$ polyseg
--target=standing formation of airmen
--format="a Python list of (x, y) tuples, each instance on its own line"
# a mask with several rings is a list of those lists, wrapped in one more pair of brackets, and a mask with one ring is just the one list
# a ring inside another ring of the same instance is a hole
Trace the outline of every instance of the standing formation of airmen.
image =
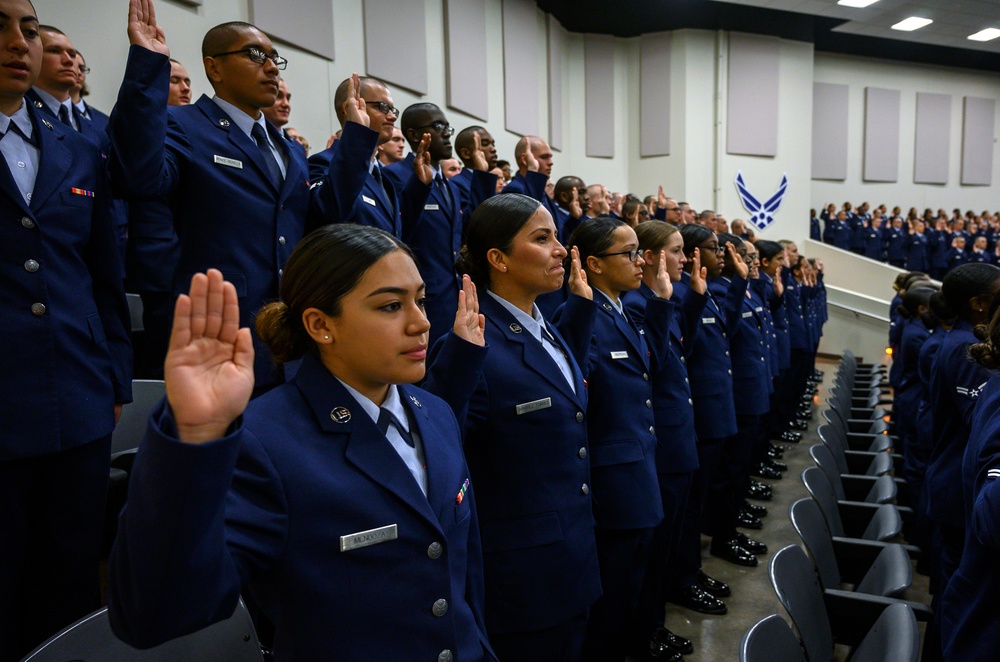
[[(684, 206), (659, 193), (654, 210), (565, 176), (546, 194), (553, 154), (544, 140), (525, 136), (514, 151), (518, 173), (500, 196), (494, 139), (483, 126), (455, 133), (439, 106), (422, 102), (399, 112), (383, 82), (354, 74), (335, 91), (340, 138), (313, 156), (284, 132), (290, 93), (278, 74), (287, 64), (264, 33), (246, 22), (223, 23), (205, 34), (201, 54), (214, 94), (190, 103), (190, 78), (170, 53), (151, 0), (130, 0), (127, 71), (109, 120), (77, 98), (86, 66), (61, 31), (41, 25), (29, 0), (0, 0), (0, 202), (7, 211), (3, 308), (9, 360), (0, 474), (5, 539), (0, 555), (0, 660), (13, 660), (99, 604), (98, 561), (112, 430), (130, 391), (133, 364), (124, 282), (144, 298), (148, 334), (134, 364), (162, 374), (168, 396), (154, 414), (131, 476), (129, 499), (109, 563), (109, 608), (114, 632), (135, 646), (151, 646), (230, 616), (241, 593), (275, 629), (267, 643), (277, 659), (318, 659), (355, 654), (373, 659), (548, 660), (680, 659), (693, 644), (663, 627), (665, 602), (719, 615), (733, 589), (701, 571), (700, 535), (711, 536), (711, 554), (750, 567), (768, 548), (737, 529), (760, 528), (770, 488), (755, 478), (776, 478), (784, 468), (773, 440), (795, 441), (806, 425), (816, 351), (826, 314), (822, 266), (799, 256), (796, 245), (715, 232), (716, 214), (703, 211), (704, 223), (684, 224)], [(389, 147), (400, 131), (412, 154), (395, 160)], [(448, 161), (457, 157), (467, 168), (454, 175)]]

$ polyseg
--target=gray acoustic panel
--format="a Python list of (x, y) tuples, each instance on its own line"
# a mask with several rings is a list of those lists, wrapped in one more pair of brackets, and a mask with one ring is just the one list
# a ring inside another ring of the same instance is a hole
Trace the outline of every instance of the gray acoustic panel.
[(995, 121), (995, 99), (971, 97), (964, 97), (961, 182), (962, 185), (990, 185), (992, 181), (993, 152)]
[(871, 182), (898, 182), (899, 158), (900, 110), (900, 91), (882, 88), (866, 87), (865, 92), (865, 115), (863, 180)]
[(640, 39), (640, 157), (662, 156), (670, 154), (670, 95), (671, 33), (666, 33), (643, 35)]
[[(393, 0), (363, 0), (365, 45), (367, 74), (388, 83), (402, 87), (421, 95), (426, 94), (428, 89), (425, 6), (423, 1), (411, 2), (397, 2)], [(386, 39), (392, 34), (390, 27), (397, 30), (398, 40)], [(419, 29), (407, 29), (407, 26), (419, 26)]]
[(587, 35), (585, 42), (585, 115), (586, 153), (588, 157), (614, 157), (615, 147), (615, 108), (617, 104), (614, 89), (615, 80), (614, 69), (615, 42), (613, 37), (602, 35)]
[(951, 94), (917, 93), (916, 100), (916, 121), (914, 145), (914, 183), (933, 184), (944, 184), (948, 183), (951, 118)]
[(552, 15), (547, 15), (548, 83), (549, 143), (552, 150), (562, 150), (563, 146), (562, 64), (563, 56), (565, 49), (566, 31)]
[(845, 84), (817, 83), (813, 83), (812, 144), (811, 178), (817, 180), (845, 180), (847, 176), (848, 116), (849, 87)]
[(727, 108), (727, 153), (772, 157), (777, 155), (780, 58), (780, 39), (773, 37), (732, 32), (729, 37)]
[(447, 102), (448, 106), (484, 121), (488, 121), (488, 89), (485, 0), (445, 0), (444, 5)]
[[(330, 2), (315, 2), (311, 0), (284, 0), (279, 3), (272, 0), (248, 0), (248, 21), (272, 37), (332, 61), (334, 56), (333, 8)], [(202, 5), (202, 0), (181, 0), (187, 4), (194, 5)]]
[(538, 102), (539, 82), (539, 60), (543, 55), (540, 48), (538, 30), (538, 8), (532, 0), (503, 0), (503, 43), (505, 110), (505, 126), (508, 131), (521, 135), (539, 135), (539, 106)]

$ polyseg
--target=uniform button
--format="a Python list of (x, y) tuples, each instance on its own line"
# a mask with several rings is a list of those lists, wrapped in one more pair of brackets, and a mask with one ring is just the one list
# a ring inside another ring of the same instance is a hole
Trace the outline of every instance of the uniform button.
[(453, 655), (451, 651), (447, 649), (440, 652), (437, 658), (438, 662), (453, 662)]
[(21, 169), (24, 169), (25, 167), (25, 163), (22, 161), (18, 161), (17, 163), (17, 167)]
[(585, 447), (581, 447), (578, 452), (578, 456), (582, 459), (586, 458), (588, 454), (587, 448)]
[(687, 385), (689, 382), (689, 378), (685, 377), (684, 380)]
[(649, 428), (649, 432), (652, 434), (655, 434), (655, 428), (654, 426), (650, 426)]
[(590, 494), (590, 489), (588, 485), (584, 483), (581, 488), (581, 494), (586, 495)]
[(690, 397), (688, 400), (689, 405), (693, 405), (693, 401)]
[(427, 550), (427, 554), (430, 559), (438, 559), (442, 555), (443, 549), (440, 543), (435, 541), (429, 545)]
[(35, 227), (35, 222), (31, 219), (27, 217), (21, 217), (21, 223), (24, 228), (31, 229)]
[(432, 607), (432, 612), (434, 616), (438, 617), (442, 617), (447, 613), (448, 609), (448, 604), (447, 600), (442, 598), (435, 601)]
[(730, 375), (732, 375), (732, 373), (731, 369), (726, 372)]
[(730, 356), (730, 352), (728, 351), (726, 351), (725, 354), (727, 357)]
[(577, 412), (576, 417), (576, 421), (579, 422), (583, 422), (584, 418), (584, 413), (582, 412)]
[(686, 363), (685, 357), (680, 357), (681, 364)]
[(286, 244), (286, 240), (284, 236), (279, 236), (278, 241), (279, 244), (283, 246), (284, 245)]
[(651, 400), (647, 399), (645, 402), (645, 406), (650, 409), (652, 405)]
[(643, 379), (646, 381), (650, 380), (649, 379), (649, 377), (648, 373), (643, 373)]
[(31, 310), (34, 315), (40, 316), (46, 313), (46, 306), (42, 303), (35, 303), (31, 305)]
[(280, 210), (278, 211), (283, 211), (285, 208), (284, 204), (280, 204), (278, 209)]
[(765, 360), (765, 358), (763, 357), (761, 357), (761, 361), (764, 362)]
[(40, 265), (37, 261), (33, 259), (28, 259), (24, 264), (24, 269), (30, 273), (34, 273), (38, 270)]
[(726, 338), (727, 336), (725, 332), (723, 332), (722, 335), (723, 338)]
[(283, 276), (283, 269), (279, 269), (278, 273), (279, 277), (279, 278)]

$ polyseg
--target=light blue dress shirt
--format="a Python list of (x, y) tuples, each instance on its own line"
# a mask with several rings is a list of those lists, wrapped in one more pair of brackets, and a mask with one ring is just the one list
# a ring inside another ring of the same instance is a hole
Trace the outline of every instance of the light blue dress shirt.
[(0, 150), (7, 164), (14, 181), (26, 203), (30, 206), (32, 194), (37, 174), (40, 154), (39, 148), (24, 139), (10, 124), (14, 123), (27, 138), (33, 138), (33, 129), (26, 105), (23, 102), (21, 108), (10, 117), (0, 113), (0, 133), (4, 134), (0, 142)]

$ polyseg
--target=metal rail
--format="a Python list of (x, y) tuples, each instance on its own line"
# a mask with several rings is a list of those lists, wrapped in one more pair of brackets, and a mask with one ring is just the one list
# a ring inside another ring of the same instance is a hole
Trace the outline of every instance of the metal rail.
[(857, 316), (862, 316), (888, 324), (892, 321), (889, 318), (864, 311), (828, 299), (827, 304), (853, 313)]

